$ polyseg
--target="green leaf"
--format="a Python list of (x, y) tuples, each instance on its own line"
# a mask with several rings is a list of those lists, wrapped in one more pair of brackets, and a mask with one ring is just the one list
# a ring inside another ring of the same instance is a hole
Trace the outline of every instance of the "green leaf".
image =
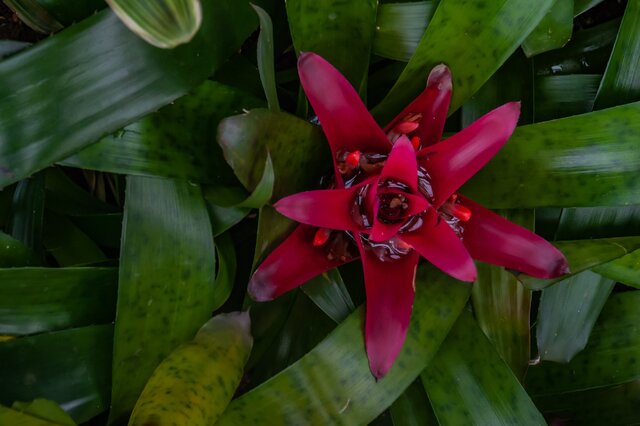
[(423, 385), (419, 379), (411, 384), (405, 391), (391, 406), (389, 410), (393, 425), (398, 426), (435, 426), (439, 425), (438, 421), (429, 401)]
[[(5, 186), (70, 155), (107, 134), (174, 100), (204, 80), (231, 54), (238, 48), (253, 29), (254, 18), (245, 2), (236, 0), (206, 1), (203, 8), (203, 24), (201, 30), (190, 44), (171, 50), (156, 49), (129, 32), (111, 12), (102, 12), (0, 63), (0, 77), (4, 83), (0, 89), (0, 187)], [(42, 100), (56, 99), (56, 103)], [(64, 120), (59, 114), (64, 110)]]
[(620, 283), (640, 289), (640, 250), (635, 250), (635, 251), (608, 263), (605, 263), (593, 268), (593, 271), (604, 276)]
[(264, 165), (262, 177), (255, 187), (253, 191), (249, 197), (240, 203), (236, 205), (236, 207), (243, 208), (260, 208), (270, 201), (273, 192), (275, 176), (274, 176), (273, 163), (270, 154), (267, 152), (267, 157)]
[(595, 110), (640, 100), (640, 73), (637, 69), (637, 65), (640, 60), (640, 0), (630, 0), (627, 4), (618, 35), (595, 101)]
[(45, 184), (46, 192), (46, 205), (47, 209), (59, 214), (75, 216), (80, 215), (88, 215), (114, 213), (119, 211), (118, 208), (103, 201), (92, 195), (80, 186), (64, 173), (60, 167), (54, 167), (46, 169), (46, 180)]
[(463, 312), (438, 352), (421, 375), (426, 390), (440, 424), (512, 424), (547, 425), (542, 416), (509, 368), (499, 356), (473, 319), (471, 312)]
[(120, 264), (119, 287), (114, 344), (112, 403), (110, 422), (121, 422), (127, 418), (146, 382), (161, 360), (180, 344), (191, 338), (211, 314), (213, 305), (213, 278), (215, 270), (214, 245), (208, 215), (199, 187), (186, 182), (131, 176), (127, 178), (127, 187)]
[(442, 0), (439, 5), (416, 51), (390, 92), (372, 112), (380, 123), (387, 123), (424, 89), (427, 75), (433, 67), (443, 62), (451, 68), (454, 87), (450, 113), (455, 111), (488, 80), (491, 76), (511, 55), (522, 42), (525, 37), (538, 23), (553, 4), (553, 0), (540, 0), (533, 9), (527, 0), (513, 0), (506, 2), (480, 2), (469, 0)]
[(202, 11), (200, 0), (106, 0), (112, 9), (129, 29), (149, 43), (159, 48), (170, 49), (182, 44), (187, 43), (192, 40), (202, 24)]
[[(33, 416), (4, 406), (0, 405), (0, 424), (8, 425), (31, 426), (60, 426), (60, 423), (56, 423)], [(75, 423), (71, 423), (71, 425), (75, 425)]]
[(371, 49), (373, 41), (376, 18), (377, 0), (327, 0), (319, 2), (315, 0), (288, 0), (286, 4), (287, 12), (292, 39), (296, 52), (305, 51), (313, 52), (320, 55), (336, 67), (351, 83), (357, 90), (363, 87), (367, 74)]
[(256, 109), (245, 114), (227, 118), (221, 121), (218, 131), (218, 140), (228, 161), (241, 183), (250, 190), (255, 189), (263, 174), (267, 150), (272, 157), (275, 176), (273, 196), (276, 200), (293, 193), (317, 187), (321, 176), (330, 170), (331, 161), (328, 146), (319, 127), (285, 113), (277, 113), (266, 110)]
[(43, 222), (45, 195), (45, 178), (44, 173), (39, 173), (31, 177), (19, 182), (14, 193), (11, 212), (9, 220), (8, 230), (12, 237), (20, 241), (39, 255), (42, 255)]
[(214, 287), (212, 310), (214, 311), (220, 308), (227, 300), (231, 294), (235, 282), (237, 263), (235, 249), (233, 241), (227, 232), (215, 237), (215, 246), (217, 257), (218, 270), (216, 275)]
[(535, 84), (535, 120), (539, 122), (559, 118), (590, 112), (592, 110), (594, 101), (602, 76), (598, 74), (572, 74), (568, 75), (557, 75), (536, 77)]
[(267, 12), (257, 5), (251, 4), (259, 18), (260, 24), (260, 33), (258, 37), (257, 60), (260, 77), (264, 91), (270, 110), (276, 112), (280, 111), (275, 75), (274, 58), (273, 25)]
[(555, 239), (560, 240), (565, 240), (585, 238), (595, 238), (618, 237), (629, 235), (640, 235), (640, 206), (620, 206), (614, 207), (574, 208), (563, 208), (560, 218), (562, 225), (556, 232)]
[(537, 343), (540, 358), (544, 360), (567, 363), (586, 346), (591, 331), (605, 303), (615, 284), (614, 281), (604, 278), (590, 271), (585, 271), (560, 282), (556, 285), (543, 290), (540, 302), (536, 332)]
[(236, 313), (217, 315), (203, 325), (192, 341), (183, 344), (173, 351), (157, 368), (146, 385), (136, 405), (129, 424), (133, 426), (155, 424), (180, 424), (198, 426), (211, 426), (215, 423), (230, 401), (243, 376), (244, 365), (249, 357), (252, 345), (252, 338), (250, 334), (250, 319), (248, 313)]
[(63, 29), (63, 25), (48, 13), (47, 9), (40, 4), (37, 0), (6, 0), (4, 3), (16, 13), (22, 22), (35, 31), (46, 34), (50, 34)]
[(364, 347), (363, 326), (363, 310), (359, 309), (342, 322), (326, 339), (292, 366), (263, 384), (232, 402), (218, 424), (222, 426), (253, 423), (281, 425), (286, 424), (323, 424), (339, 422), (346, 424), (365, 424), (372, 420), (395, 400), (416, 377), (434, 355), (468, 298), (469, 286), (455, 281), (433, 270), (419, 267), (416, 283), (416, 297), (409, 331), (403, 350), (388, 374), (377, 383), (369, 369)]
[(45, 420), (55, 422), (56, 424), (68, 426), (75, 426), (76, 424), (73, 420), (59, 405), (52, 401), (40, 398), (38, 398), (30, 402), (21, 402), (17, 401), (12, 405), (12, 409), (17, 410), (23, 413)]
[(35, 0), (40, 4), (48, 11), (48, 13), (62, 24), (67, 26), (80, 21), (103, 9), (107, 6), (104, 0)]
[(604, 0), (574, 0), (574, 16), (577, 16), (583, 13), (597, 5), (603, 1)]
[(44, 220), (44, 244), (46, 249), (57, 262), (59, 266), (64, 267), (86, 265), (106, 261), (107, 257), (97, 244), (81, 230), (67, 217), (48, 211)]
[(571, 38), (573, 28), (574, 4), (574, 0), (554, 0), (554, 4), (548, 12), (531, 33), (527, 37), (523, 43), (522, 47), (527, 57), (529, 57), (551, 50), (557, 49), (563, 47)]
[(417, 48), (430, 20), (434, 13), (439, 0), (429, 0), (403, 3), (392, 3), (380, 4), (378, 8), (375, 35), (373, 42), (373, 53), (380, 56), (400, 61), (408, 62)]
[(337, 269), (333, 269), (312, 279), (301, 286), (302, 291), (328, 316), (337, 323), (341, 322), (355, 310), (354, 304), (339, 272)]
[(56, 402), (79, 423), (86, 421), (108, 408), (109, 402), (110, 373), (113, 326), (109, 324), (79, 328), (15, 339), (7, 342), (0, 343), (0, 375), (2, 382), (0, 389), (0, 404), (10, 404), (16, 400), (32, 400), (36, 398), (46, 398)]
[(190, 94), (181, 98), (174, 103), (110, 136), (62, 161), (64, 165), (123, 174), (180, 178), (223, 187), (238, 185), (237, 180), (222, 156), (220, 148), (212, 138), (221, 119), (230, 115), (240, 113), (246, 109), (263, 106), (265, 102), (237, 89), (211, 81), (206, 81), (193, 90)]
[(569, 264), (571, 272), (567, 275), (552, 279), (544, 279), (536, 278), (522, 274), (518, 275), (518, 280), (522, 282), (526, 287), (532, 290), (540, 290), (593, 267), (624, 256), (631, 252), (640, 248), (640, 237), (621, 237), (617, 238), (585, 240), (567, 241), (561, 241), (554, 244), (565, 256)]
[(497, 208), (604, 206), (640, 204), (640, 187), (637, 183), (637, 176), (640, 169), (640, 152), (638, 142), (640, 138), (640, 120), (636, 120), (640, 112), (640, 102), (600, 111), (527, 126), (518, 127), (505, 147), (475, 176), (463, 188), (464, 194), (488, 207)]
[(527, 387), (531, 394), (537, 396), (549, 395), (591, 389), (625, 383), (640, 379), (640, 364), (637, 357), (640, 352), (640, 291), (632, 291), (613, 294), (607, 302), (592, 332), (587, 347), (568, 364), (559, 364), (551, 362), (543, 362), (538, 366), (530, 368), (527, 377)]
[(6, 234), (0, 231), (0, 268), (27, 266), (39, 264), (39, 260), (35, 253), (21, 242)]
[(114, 319), (117, 288), (117, 270), (113, 268), (12, 268), (0, 270), (0, 334), (15, 335), (33, 334), (95, 324), (111, 323)]

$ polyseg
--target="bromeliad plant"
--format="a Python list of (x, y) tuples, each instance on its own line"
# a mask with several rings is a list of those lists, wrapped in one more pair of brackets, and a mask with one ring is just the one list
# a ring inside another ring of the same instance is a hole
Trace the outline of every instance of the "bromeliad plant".
[(569, 272), (567, 261), (560, 251), (531, 231), (509, 222), (455, 191), (485, 165), (509, 139), (518, 121), (521, 104), (512, 102), (493, 110), (460, 132), (441, 141), (452, 92), (451, 72), (446, 65), (437, 65), (428, 76), (426, 89), (383, 129), (378, 126), (351, 85), (332, 65), (316, 54), (302, 53), (298, 62), (301, 83), (318, 117), (331, 148), (334, 169), (333, 188), (300, 193), (279, 200), (274, 206), (278, 212), (302, 224), (259, 265), (249, 284), (249, 292), (256, 301), (267, 301), (301, 285), (319, 274), (360, 257), (363, 266), (366, 286), (366, 346), (372, 373), (378, 378), (383, 377), (391, 367), (401, 349), (406, 336), (415, 293), (415, 273), (420, 255), (455, 279), (472, 283), (478, 277), (473, 258), (542, 278), (556, 278)]

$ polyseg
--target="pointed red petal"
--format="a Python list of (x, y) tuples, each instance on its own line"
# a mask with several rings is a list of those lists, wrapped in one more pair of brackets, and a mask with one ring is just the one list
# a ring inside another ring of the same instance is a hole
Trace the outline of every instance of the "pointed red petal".
[(314, 246), (313, 241), (316, 228), (300, 224), (295, 231), (262, 262), (253, 275), (248, 286), (248, 292), (255, 301), (266, 301), (271, 300), (303, 284), (307, 281), (324, 272), (341, 265), (354, 259), (341, 260), (337, 258), (330, 260), (327, 256), (326, 248)]
[(385, 128), (385, 132), (387, 132), (400, 121), (410, 114), (423, 114), (420, 123), (417, 135), (421, 138), (422, 145), (427, 146), (433, 144), (439, 141), (442, 135), (449, 107), (452, 91), (452, 87), (451, 74), (449, 68), (443, 64), (434, 67), (429, 76), (425, 90), (411, 103)]
[(329, 142), (334, 158), (338, 150), (374, 152), (387, 153), (390, 148), (390, 142), (370, 114), (357, 93), (348, 81), (335, 67), (318, 55), (308, 52), (300, 54), (298, 62), (298, 70), (303, 88), (314, 110), (318, 117)]
[(439, 207), (459, 188), (470, 178), (475, 174), (497, 153), (510, 137), (517, 124), (520, 112), (520, 102), (512, 102), (495, 109), (482, 117), (460, 132), (444, 140), (421, 151), (419, 155), (422, 159), (421, 163), (425, 166), (431, 175), (435, 201), (434, 206)]
[(475, 281), (477, 277), (476, 267), (469, 253), (458, 236), (445, 221), (439, 218), (435, 210), (431, 209), (424, 218), (425, 224), (415, 232), (407, 232), (399, 235), (400, 239), (411, 246), (432, 264), (456, 279), (469, 282)]
[(392, 366), (400, 351), (405, 340), (410, 319), (414, 296), (415, 271), (420, 255), (413, 251), (398, 260), (390, 262), (382, 262), (369, 250), (364, 249), (360, 242), (359, 246), (362, 258), (365, 279), (366, 293), (366, 309), (365, 332), (366, 348), (371, 371), (376, 378), (382, 378)]
[(405, 136), (401, 136), (395, 143), (387, 160), (381, 172), (380, 180), (390, 179), (394, 181), (398, 181), (409, 186), (412, 192), (416, 192), (418, 180), (417, 173), (417, 166), (416, 153), (410, 140)]
[(298, 193), (284, 198), (275, 203), (274, 207), (281, 214), (291, 219), (301, 223), (318, 227), (340, 230), (357, 230), (359, 227), (352, 218), (351, 213), (356, 193), (359, 189), (359, 185), (348, 189), (335, 189), (310, 191)]
[(561, 252), (543, 238), (528, 230), (505, 219), (476, 203), (464, 197), (460, 197), (464, 205), (471, 210), (472, 214), (470, 220), (464, 224), (463, 243), (473, 258), (486, 262), (517, 270), (538, 278), (554, 278), (565, 274), (569, 272), (567, 260)]

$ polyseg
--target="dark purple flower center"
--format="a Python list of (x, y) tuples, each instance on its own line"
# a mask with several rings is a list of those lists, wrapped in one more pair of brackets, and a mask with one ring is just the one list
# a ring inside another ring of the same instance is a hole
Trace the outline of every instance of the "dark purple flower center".
[(407, 215), (406, 213), (409, 208), (409, 201), (403, 193), (388, 192), (386, 193), (378, 194), (378, 199), (379, 203), (378, 210), (378, 218), (381, 222), (390, 224), (393, 223), (398, 223), (405, 219)]

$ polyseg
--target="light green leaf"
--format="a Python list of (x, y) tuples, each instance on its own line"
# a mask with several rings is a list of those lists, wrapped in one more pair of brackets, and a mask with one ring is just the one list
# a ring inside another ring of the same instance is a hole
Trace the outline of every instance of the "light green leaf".
[(312, 279), (300, 287), (302, 291), (326, 314), (337, 323), (341, 322), (355, 310), (355, 307), (349, 293), (346, 288), (340, 273), (337, 269), (333, 269)]
[(635, 250), (635, 251), (613, 261), (596, 266), (592, 270), (595, 272), (620, 283), (640, 289), (640, 250)]
[(260, 21), (260, 33), (258, 37), (257, 60), (260, 77), (264, 91), (270, 110), (276, 112), (280, 111), (275, 75), (274, 60), (274, 53), (273, 30), (271, 19), (266, 11), (257, 5), (251, 4), (258, 16)]
[(529, 57), (551, 50), (557, 49), (563, 47), (571, 38), (573, 28), (574, 4), (574, 0), (554, 0), (554, 4), (538, 25), (527, 37), (523, 43), (522, 47), (527, 57)]

